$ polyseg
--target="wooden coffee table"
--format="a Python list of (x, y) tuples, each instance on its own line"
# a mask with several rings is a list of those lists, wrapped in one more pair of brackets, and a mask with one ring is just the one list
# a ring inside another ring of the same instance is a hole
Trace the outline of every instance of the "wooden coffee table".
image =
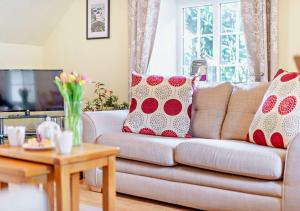
[(56, 184), (56, 195), (57, 211), (79, 211), (79, 188), (80, 172), (88, 170), (93, 168), (102, 167), (103, 173), (103, 207), (105, 211), (110, 211), (115, 210), (115, 199), (116, 195), (115, 176), (115, 162), (119, 149), (115, 147), (112, 147), (95, 144), (87, 144), (85, 143), (78, 147), (75, 147), (70, 155), (58, 155), (55, 150), (45, 151), (29, 151), (19, 147), (12, 147), (8, 145), (4, 145), (0, 146), (0, 156), (6, 157), (38, 163), (46, 164), (52, 166), (54, 171), (52, 178)]

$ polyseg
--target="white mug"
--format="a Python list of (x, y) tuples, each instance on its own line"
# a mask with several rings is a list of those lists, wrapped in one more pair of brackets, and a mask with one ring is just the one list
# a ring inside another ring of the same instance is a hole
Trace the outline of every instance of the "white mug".
[(58, 153), (63, 154), (70, 154), (72, 150), (73, 144), (73, 132), (69, 131), (63, 131), (65, 132), (60, 132), (55, 134), (54, 137), (54, 139)]
[(21, 126), (15, 127), (10, 126), (8, 127), (7, 128), (7, 132), (9, 143), (12, 146), (22, 146), (24, 144), (25, 136), (25, 127)]

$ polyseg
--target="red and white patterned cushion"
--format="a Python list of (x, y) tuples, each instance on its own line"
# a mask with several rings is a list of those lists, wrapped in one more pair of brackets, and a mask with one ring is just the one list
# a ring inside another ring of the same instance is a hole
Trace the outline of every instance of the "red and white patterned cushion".
[(277, 148), (287, 148), (289, 142), (293, 140), (300, 131), (300, 83), (299, 81), (300, 77), (298, 73), (294, 72), (287, 72), (283, 70), (279, 70), (273, 80), (263, 99), (263, 101), (254, 117), (249, 130), (249, 138), (251, 142), (261, 145), (269, 146)]
[(140, 133), (140, 134), (176, 137), (191, 137), (189, 131), (190, 127), (191, 115), (192, 97), (194, 85), (194, 78), (190, 78), (183, 76), (166, 77), (155, 75), (147, 76), (143, 76), (134, 72), (132, 75), (132, 85), (131, 89), (132, 97), (128, 116), (123, 127), (123, 132)]

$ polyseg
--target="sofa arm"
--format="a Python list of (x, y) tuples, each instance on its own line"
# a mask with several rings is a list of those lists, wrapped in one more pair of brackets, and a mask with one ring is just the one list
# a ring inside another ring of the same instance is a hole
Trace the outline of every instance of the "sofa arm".
[(83, 126), (83, 142), (90, 143), (96, 143), (96, 139), (102, 135), (103, 134), (109, 132), (121, 132), (123, 124), (127, 116), (128, 112), (128, 110), (116, 110), (112, 111), (106, 111), (88, 112), (84, 112), (82, 116)]
[(281, 210), (288, 211), (299, 211), (300, 209), (300, 167), (299, 169), (300, 161), (300, 133), (289, 145), (287, 151), (286, 159), (285, 164), (285, 169), (283, 185), (283, 204), (282, 202), (283, 209)]

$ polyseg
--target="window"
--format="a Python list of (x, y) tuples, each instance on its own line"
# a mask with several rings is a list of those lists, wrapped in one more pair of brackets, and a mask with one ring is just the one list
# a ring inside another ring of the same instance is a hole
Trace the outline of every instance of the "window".
[(247, 62), (247, 54), (240, 12), (240, 0), (212, 0), (208, 1), (202, 0), (191, 0), (193, 1), (185, 0), (184, 3), (179, 3), (180, 23), (180, 51), (179, 49), (180, 72), (186, 75), (189, 74), (192, 61), (201, 58), (202, 56), (206, 58), (209, 67), (207, 76), (209, 81), (220, 81), (247, 82), (249, 79), (249, 74)]
[(11, 91), (11, 101), (15, 103), (21, 103), (21, 101), (24, 105), (24, 101), (27, 101), (27, 103), (31, 103), (35, 102), (36, 97), (34, 92), (35, 88), (34, 75), (32, 71), (13, 71), (9, 73), (10, 75), (10, 81), (9, 79), (12, 88)]

